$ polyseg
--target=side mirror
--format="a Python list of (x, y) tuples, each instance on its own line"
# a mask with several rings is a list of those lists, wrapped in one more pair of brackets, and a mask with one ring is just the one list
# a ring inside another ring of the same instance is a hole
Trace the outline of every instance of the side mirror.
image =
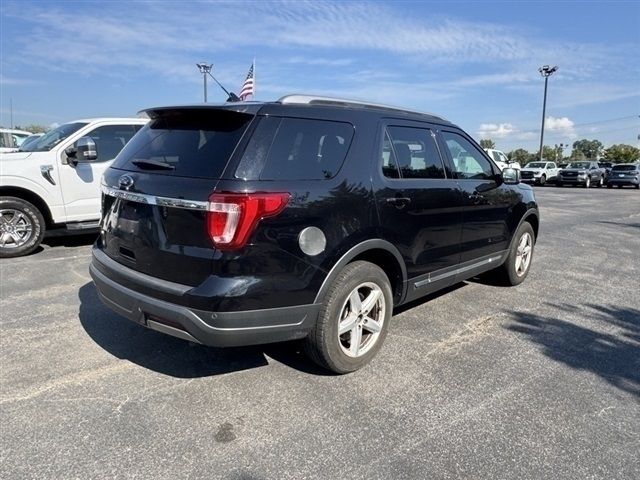
[(98, 158), (98, 154), (96, 145), (93, 139), (90, 137), (85, 136), (80, 138), (76, 143), (75, 149), (76, 151), (74, 156), (76, 163), (81, 163), (94, 161)]
[(520, 183), (520, 170), (507, 167), (502, 170), (502, 179), (505, 184), (509, 184), (514, 185)]

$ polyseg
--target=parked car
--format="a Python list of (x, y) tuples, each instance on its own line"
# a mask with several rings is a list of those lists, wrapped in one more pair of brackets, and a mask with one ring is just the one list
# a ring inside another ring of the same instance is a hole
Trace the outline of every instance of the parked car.
[(507, 156), (502, 151), (494, 149), (488, 149), (484, 148), (485, 152), (493, 159), (495, 164), (502, 170), (507, 167), (516, 169), (521, 170), (521, 165), (517, 161), (513, 161), (509, 160)]
[(31, 135), (31, 132), (13, 129), (0, 128), (0, 153), (4, 153), (8, 152), (17, 151), (20, 146), (25, 139)]
[(633, 186), (637, 189), (640, 189), (640, 164), (636, 163), (637, 164), (619, 164), (612, 166), (611, 172), (607, 180), (607, 187), (611, 189), (614, 185), (620, 188), (626, 185)]
[(601, 187), (604, 183), (605, 173), (604, 169), (601, 169), (595, 161), (577, 161), (569, 164), (566, 168), (561, 170), (558, 177), (557, 185), (561, 187), (568, 184), (577, 185), (581, 185), (588, 189), (592, 184)]
[(606, 183), (606, 178), (609, 176), (611, 169), (612, 168), (614, 164), (611, 162), (598, 162), (598, 166), (603, 169), (605, 170), (605, 181)]
[(556, 182), (560, 169), (556, 166), (555, 162), (529, 162), (521, 171), (521, 178), (523, 182), (528, 183), (537, 184), (542, 186), (549, 182)]
[(393, 308), (489, 270), (511, 286), (523, 282), (529, 270), (538, 229), (538, 211), (532, 188), (520, 183), (516, 169), (500, 169), (464, 131), (441, 117), (390, 107), (339, 99), (294, 95), (273, 102), (152, 108), (146, 111), (152, 120), (123, 150), (104, 176), (101, 233), (94, 247), (90, 273), (105, 304), (119, 314), (149, 328), (195, 342), (215, 346), (247, 345), (304, 338), (305, 349), (316, 363), (342, 374), (360, 368), (377, 353), (387, 333)]
[(25, 255), (36, 249), (41, 242), (46, 231), (77, 233), (84, 231), (97, 231), (100, 214), (100, 177), (122, 148), (148, 120), (137, 118), (101, 118), (73, 121), (50, 131), (17, 152), (0, 154), (0, 258)]

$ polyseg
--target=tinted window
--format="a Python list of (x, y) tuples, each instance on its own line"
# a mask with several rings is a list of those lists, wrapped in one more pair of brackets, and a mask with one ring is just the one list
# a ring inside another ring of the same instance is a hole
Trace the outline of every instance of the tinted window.
[(173, 166), (174, 170), (159, 170), (154, 172), (169, 175), (209, 178), (219, 178), (238, 143), (253, 116), (224, 110), (203, 109), (173, 112), (150, 121), (126, 146), (118, 156), (112, 167), (130, 170), (140, 170), (137, 166), (131, 163), (132, 160), (149, 160), (162, 162)]
[(23, 151), (48, 151), (52, 149), (61, 142), (76, 132), (83, 127), (87, 125), (87, 123), (69, 123), (60, 126), (48, 132), (36, 141), (28, 145)]
[(425, 178), (432, 179), (445, 178), (444, 168), (441, 160), (434, 140), (429, 129), (390, 126), (387, 130), (395, 156), (395, 160), (400, 170), (400, 174), (402, 178)]
[(275, 180), (315, 180), (331, 178), (336, 175), (345, 160), (353, 135), (353, 126), (347, 123), (319, 120), (269, 117), (262, 119), (254, 134), (236, 171), (236, 177), (248, 179)]
[(442, 134), (453, 161), (454, 169), (458, 179), (492, 179), (493, 175), (493, 171), (490, 162), (474, 147), (472, 143), (462, 136), (455, 133), (444, 131)]
[(396, 156), (392, 147), (392, 143), (390, 138), (387, 132), (385, 130), (382, 151), (382, 171), (384, 176), (388, 178), (400, 178), (400, 175), (397, 161)]
[(634, 171), (639, 168), (638, 167), (633, 165), (616, 165), (612, 167), (612, 171)]
[(129, 141), (137, 131), (132, 125), (109, 125), (96, 128), (86, 135), (94, 140), (98, 156), (95, 161), (105, 161), (114, 159)]

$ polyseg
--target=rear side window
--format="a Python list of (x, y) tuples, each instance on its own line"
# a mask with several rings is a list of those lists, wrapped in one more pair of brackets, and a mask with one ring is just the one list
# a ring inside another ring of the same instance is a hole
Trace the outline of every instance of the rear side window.
[(111, 160), (115, 158), (118, 154), (131, 139), (134, 135), (141, 127), (140, 125), (109, 125), (99, 127), (93, 130), (86, 135), (94, 140), (98, 156), (96, 162)]
[(135, 171), (141, 169), (131, 161), (148, 160), (165, 163), (172, 166), (173, 170), (152, 170), (156, 173), (188, 177), (211, 178), (219, 178), (253, 116), (225, 110), (204, 109), (200, 110), (191, 110), (171, 111), (160, 117), (152, 120), (141, 130), (137, 133), (116, 158), (112, 167)]
[[(389, 126), (386, 131), (391, 141), (392, 150), (394, 154), (390, 161), (398, 166), (402, 178), (439, 179), (445, 178), (444, 167), (431, 132), (427, 129), (407, 127)], [(383, 174), (391, 173), (392, 179), (394, 172), (383, 163)], [(383, 145), (383, 160), (385, 154)]]
[(238, 167), (235, 174), (236, 178), (268, 180), (319, 180), (333, 178), (340, 169), (346, 157), (354, 132), (353, 126), (349, 123), (309, 119), (267, 117), (262, 119), (257, 127)]
[(639, 167), (634, 165), (616, 165), (612, 167), (612, 171), (634, 171), (638, 169), (639, 169)]

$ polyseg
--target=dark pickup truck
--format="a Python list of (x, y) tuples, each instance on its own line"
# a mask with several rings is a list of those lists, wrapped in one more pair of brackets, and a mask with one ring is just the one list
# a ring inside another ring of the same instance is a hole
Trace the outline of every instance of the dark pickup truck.
[(599, 167), (597, 162), (593, 161), (579, 161), (571, 163), (565, 168), (561, 170), (558, 176), (557, 184), (559, 187), (570, 184), (575, 185), (581, 185), (588, 189), (592, 185), (603, 186), (605, 182), (606, 174), (604, 169)]

